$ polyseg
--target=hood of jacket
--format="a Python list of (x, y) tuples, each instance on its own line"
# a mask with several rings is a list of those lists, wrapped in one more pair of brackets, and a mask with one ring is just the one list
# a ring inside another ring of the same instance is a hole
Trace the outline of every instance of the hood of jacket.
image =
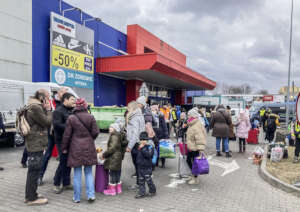
[(137, 108), (137, 109), (133, 111), (130, 113), (128, 113), (128, 121), (132, 119), (136, 116), (143, 116), (142, 111), (140, 108)]
[(33, 97), (30, 97), (28, 100), (28, 106), (31, 105), (37, 104), (42, 105), (41, 101)]

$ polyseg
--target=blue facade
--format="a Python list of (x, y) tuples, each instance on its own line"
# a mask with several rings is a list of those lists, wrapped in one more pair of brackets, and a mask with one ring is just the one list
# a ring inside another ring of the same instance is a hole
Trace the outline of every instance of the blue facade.
[[(40, 0), (32, 0), (32, 82), (50, 82), (50, 35), (49, 31), (50, 27), (50, 12), (54, 12), (60, 14), (59, 9), (59, 1), (55, 0), (46, 0), (48, 1)], [(126, 52), (127, 50), (127, 35), (102, 22), (96, 21), (91, 21), (86, 23), (86, 26), (94, 30), (95, 43), (94, 46), (95, 58), (119, 55), (119, 53), (107, 47), (98, 44), (99, 41)], [(94, 82), (94, 102), (95, 106), (110, 105), (126, 105), (126, 84), (124, 80), (117, 79), (97, 74), (94, 74), (95, 77)], [(64, 16), (80, 24), (80, 11), (71, 11), (66, 13)], [(64, 2), (62, 4), (62, 10), (73, 7), (72, 6)], [(87, 19), (92, 17), (85, 13), (83, 15), (83, 20)], [(94, 70), (97, 69), (95, 65)]]

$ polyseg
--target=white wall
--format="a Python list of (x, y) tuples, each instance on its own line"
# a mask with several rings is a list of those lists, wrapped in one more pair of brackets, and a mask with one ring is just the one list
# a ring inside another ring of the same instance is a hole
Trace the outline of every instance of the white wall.
[(0, 7), (0, 78), (18, 80), (27, 81), (32, 82), (32, 0), (1, 0)]

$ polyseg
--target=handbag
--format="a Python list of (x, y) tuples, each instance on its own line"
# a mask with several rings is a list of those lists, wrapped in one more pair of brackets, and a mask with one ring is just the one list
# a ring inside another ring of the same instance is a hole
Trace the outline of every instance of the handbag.
[(201, 156), (195, 158), (193, 163), (192, 170), (192, 174), (195, 175), (200, 175), (209, 174), (209, 165), (208, 161), (205, 157), (203, 153)]

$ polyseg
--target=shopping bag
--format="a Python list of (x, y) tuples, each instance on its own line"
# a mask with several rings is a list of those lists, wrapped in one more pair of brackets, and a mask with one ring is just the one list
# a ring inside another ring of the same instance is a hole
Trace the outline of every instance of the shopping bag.
[(279, 146), (275, 146), (275, 147), (271, 149), (271, 155), (270, 160), (273, 162), (279, 162), (283, 157), (283, 148)]
[(195, 158), (193, 163), (192, 170), (192, 174), (195, 175), (200, 175), (209, 174), (209, 165), (208, 161), (205, 157), (203, 153), (201, 156)]
[(182, 142), (178, 143), (178, 144), (181, 155), (187, 155), (188, 151), (187, 148), (187, 144), (185, 143)]
[(95, 182), (95, 191), (103, 193), (104, 190), (107, 189), (109, 177), (108, 175), (108, 171), (104, 169), (104, 166), (102, 165), (96, 165)]
[(178, 163), (178, 173), (180, 177), (189, 176), (191, 175), (191, 170), (188, 165), (186, 159), (186, 157), (180, 154), (179, 156)]
[(175, 144), (168, 140), (160, 140), (159, 145), (159, 157), (162, 158), (176, 158)]

